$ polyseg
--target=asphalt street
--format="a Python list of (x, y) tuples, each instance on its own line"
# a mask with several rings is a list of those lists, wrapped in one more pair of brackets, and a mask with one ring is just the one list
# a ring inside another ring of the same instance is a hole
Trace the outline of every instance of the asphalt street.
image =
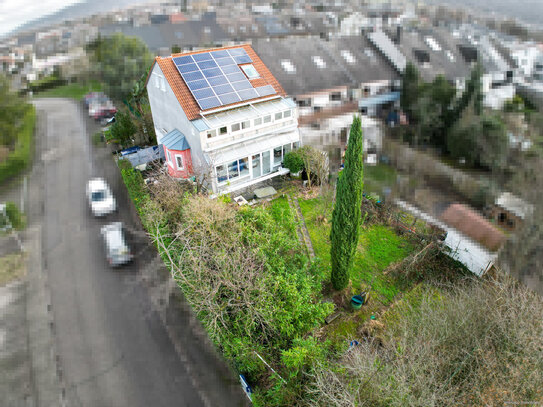
[[(62, 99), (43, 99), (34, 101), (40, 118), (38, 161), (42, 164), (38, 186), (42, 204), (42, 266), (48, 282), (59, 373), (63, 389), (64, 401), (68, 406), (147, 406), (225, 406), (246, 404), (241, 388), (233, 384), (237, 379), (213, 353), (186, 306), (168, 306), (168, 298), (157, 298), (156, 273), (162, 267), (149, 243), (129, 202), (124, 186), (108, 149), (91, 145), (89, 136), (95, 130), (78, 103)], [(109, 268), (99, 230), (103, 224), (121, 220), (130, 231), (129, 240), (136, 257), (131, 264), (115, 269)], [(108, 181), (118, 201), (119, 210), (105, 218), (92, 218), (85, 196), (85, 187), (87, 180), (97, 175)], [(164, 278), (162, 286), (170, 284)]]

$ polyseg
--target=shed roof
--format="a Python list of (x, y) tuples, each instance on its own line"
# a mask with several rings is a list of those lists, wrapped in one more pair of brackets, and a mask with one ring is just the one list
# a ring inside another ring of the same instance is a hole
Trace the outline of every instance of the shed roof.
[(190, 146), (187, 141), (184, 135), (183, 135), (179, 130), (175, 129), (170, 132), (163, 137), (161, 142), (167, 149), (172, 150), (182, 151), (190, 149)]
[(441, 219), (446, 223), (477, 242), (486, 248), (492, 251), (497, 251), (505, 241), (505, 235), (484, 218), (471, 209), (464, 205), (459, 203), (455, 203), (450, 205), (441, 215)]

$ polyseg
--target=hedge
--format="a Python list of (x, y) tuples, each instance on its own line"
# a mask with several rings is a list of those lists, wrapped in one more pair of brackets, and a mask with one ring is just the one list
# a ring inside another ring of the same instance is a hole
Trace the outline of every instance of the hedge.
[(7, 159), (0, 163), (0, 183), (1, 183), (17, 175), (26, 169), (29, 165), (31, 163), (33, 150), (33, 140), (36, 117), (35, 109), (33, 105), (29, 105), (23, 119), (23, 123), (20, 129), (14, 151), (10, 153)]

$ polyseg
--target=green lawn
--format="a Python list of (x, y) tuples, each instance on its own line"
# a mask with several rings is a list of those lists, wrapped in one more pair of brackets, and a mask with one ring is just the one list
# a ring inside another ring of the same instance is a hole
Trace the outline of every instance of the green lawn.
[[(374, 292), (379, 293), (381, 302), (386, 303), (391, 301), (400, 290), (401, 282), (396, 281), (382, 273), (389, 265), (404, 258), (414, 249), (408, 241), (399, 236), (391, 229), (382, 225), (371, 225), (360, 229), (358, 248), (351, 271), (351, 279), (355, 288), (367, 287), (372, 284)], [(322, 266), (326, 271), (325, 275), (329, 276), (330, 268), (330, 221), (326, 223), (318, 222), (316, 217), (320, 214), (319, 205), (319, 198), (306, 200), (300, 199), (299, 201), (316, 255), (322, 260)], [(332, 216), (328, 216), (329, 221)]]
[(382, 197), (383, 195), (383, 188), (392, 188), (396, 185), (397, 173), (393, 167), (386, 164), (380, 163), (374, 166), (368, 165), (364, 166), (364, 192), (372, 194), (377, 194)]
[(102, 91), (102, 86), (100, 82), (94, 81), (89, 81), (89, 84), (74, 83), (68, 84), (44, 91), (35, 94), (36, 97), (58, 97), (71, 98), (77, 100), (81, 100), (86, 93), (93, 92)]

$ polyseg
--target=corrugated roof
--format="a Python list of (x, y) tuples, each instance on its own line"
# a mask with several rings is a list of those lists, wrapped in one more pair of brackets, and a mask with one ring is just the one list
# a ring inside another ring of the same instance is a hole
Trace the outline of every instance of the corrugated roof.
[[(260, 79), (251, 80), (252, 87), (258, 87), (267, 85), (271, 85), (277, 93), (282, 96), (286, 96), (285, 91), (279, 83), (249, 44), (209, 49), (185, 53), (175, 54), (165, 58), (156, 57), (155, 61), (160, 67), (163, 73), (186, 115), (189, 120), (193, 120), (201, 117), (200, 115), (201, 109), (197, 103), (173, 62), (171, 58), (186, 55), (192, 55), (222, 49), (229, 49), (240, 48), (244, 49), (252, 60), (253, 65), (260, 75)], [(222, 106), (220, 108), (231, 107), (246, 104), (248, 101), (244, 101)], [(253, 99), (250, 101), (256, 101), (269, 98), (271, 96), (266, 96)], [(209, 111), (214, 109), (206, 109)]]
[(179, 130), (176, 129), (165, 135), (160, 142), (170, 150), (184, 151), (190, 149), (190, 146), (187, 141), (185, 137)]

